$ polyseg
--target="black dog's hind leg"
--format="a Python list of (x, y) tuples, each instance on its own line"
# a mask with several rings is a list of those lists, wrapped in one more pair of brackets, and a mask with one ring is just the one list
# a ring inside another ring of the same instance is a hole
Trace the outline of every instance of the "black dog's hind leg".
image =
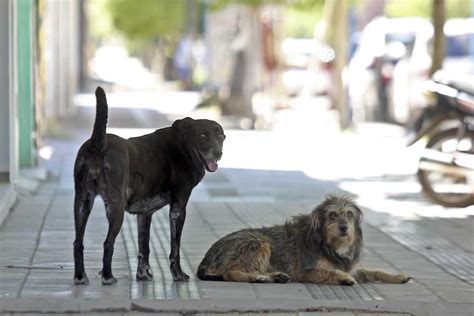
[(180, 244), (182, 231), (184, 224), (186, 216), (186, 207), (187, 197), (185, 202), (176, 201), (172, 201), (171, 204), (169, 217), (170, 217), (171, 250), (169, 257), (170, 263), (170, 268), (174, 281), (189, 281), (189, 276), (182, 271), (180, 264)]
[(75, 233), (75, 239), (73, 244), (74, 248), (74, 263), (75, 267), (74, 276), (74, 283), (77, 285), (90, 283), (84, 269), (84, 259), (83, 252), (84, 248), (83, 243), (83, 239), (88, 218), (93, 206), (95, 196), (83, 188), (76, 186), (76, 190), (74, 202), (74, 211)]
[(123, 222), (124, 216), (124, 211), (125, 203), (121, 200), (116, 200), (110, 201), (106, 202), (107, 218), (109, 223), (109, 227), (107, 235), (103, 245), (104, 249), (103, 259), (102, 280), (102, 285), (111, 285), (116, 283), (117, 279), (113, 275), (111, 266), (115, 240), (121, 228)]
[(150, 228), (151, 224), (152, 216), (151, 214), (137, 214), (138, 238), (138, 245), (139, 249), (138, 256), (138, 264), (136, 276), (136, 280), (152, 280), (153, 278), (152, 272), (149, 263), (149, 248)]

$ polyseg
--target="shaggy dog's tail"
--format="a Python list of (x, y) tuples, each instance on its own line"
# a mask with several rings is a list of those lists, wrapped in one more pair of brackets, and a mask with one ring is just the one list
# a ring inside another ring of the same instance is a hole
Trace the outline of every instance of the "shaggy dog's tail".
[(96, 116), (92, 133), (91, 140), (91, 145), (93, 150), (97, 152), (101, 152), (106, 146), (106, 129), (108, 114), (108, 107), (107, 102), (106, 95), (104, 91), (101, 87), (97, 87), (95, 92), (96, 100)]
[(224, 279), (222, 275), (209, 274), (206, 272), (206, 268), (202, 267), (199, 267), (197, 273), (197, 277), (202, 280), (213, 281), (224, 281)]

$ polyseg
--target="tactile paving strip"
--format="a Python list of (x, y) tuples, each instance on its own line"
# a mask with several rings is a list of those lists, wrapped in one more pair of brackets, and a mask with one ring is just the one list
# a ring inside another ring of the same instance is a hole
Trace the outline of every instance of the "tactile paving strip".
[[(345, 300), (384, 300), (383, 295), (371, 284), (358, 284), (351, 287), (334, 285), (307, 284), (306, 287), (314, 299)], [(230, 208), (234, 211), (234, 215), (250, 227), (260, 227), (283, 223), (286, 219), (273, 210), (272, 211), (271, 205), (255, 204), (230, 204)]]
[[(168, 255), (170, 250), (169, 233), (169, 221), (166, 219), (168, 212), (156, 212), (153, 217), (150, 234), (150, 253), (149, 262), (151, 267), (154, 272), (154, 278), (153, 282), (137, 282), (135, 279), (135, 274), (138, 262), (137, 260), (138, 254), (137, 245), (138, 247), (136, 221), (134, 217), (130, 216), (126, 216), (122, 229), (122, 234), (126, 248), (130, 271), (131, 280), (130, 285), (130, 295), (131, 299), (140, 298), (171, 299), (180, 298), (199, 298), (199, 291), (195, 281), (178, 284), (171, 279), (169, 271), (169, 262)], [(181, 262), (182, 266), (185, 271), (192, 271), (189, 263), (182, 251)]]
[(365, 212), (365, 219), (367, 223), (379, 229), (401, 244), (425, 257), (428, 260), (459, 279), (470, 284), (474, 285), (474, 254), (469, 253), (460, 248), (443, 238), (439, 237), (424, 230), (414, 223), (401, 219), (395, 217), (385, 213), (381, 214), (374, 212)]

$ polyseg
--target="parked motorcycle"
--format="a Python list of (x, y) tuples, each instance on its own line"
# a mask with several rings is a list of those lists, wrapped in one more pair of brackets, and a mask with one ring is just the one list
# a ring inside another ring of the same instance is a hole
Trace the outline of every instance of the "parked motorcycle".
[(437, 72), (433, 76), (427, 88), (427, 94), (430, 100), (430, 106), (426, 107), (415, 122), (414, 127), (416, 134), (408, 145), (412, 145), (426, 138), (426, 144), (419, 162), (417, 175), (424, 193), (435, 202), (448, 207), (465, 207), (474, 204), (474, 76), (468, 75), (463, 76), (448, 74), (444, 72)]

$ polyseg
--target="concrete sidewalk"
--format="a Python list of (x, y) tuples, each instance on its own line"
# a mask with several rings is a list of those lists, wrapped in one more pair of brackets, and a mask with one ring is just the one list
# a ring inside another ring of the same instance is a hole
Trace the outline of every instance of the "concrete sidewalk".
[[(298, 170), (228, 167), (224, 164), (216, 173), (206, 175), (205, 180), (193, 191), (188, 209), (182, 244), (182, 269), (192, 276), (188, 283), (174, 283), (168, 268), (169, 240), (168, 207), (155, 214), (152, 226), (150, 263), (154, 273), (154, 282), (137, 282), (134, 277), (137, 264), (137, 245), (136, 218), (128, 214), (114, 248), (113, 268), (119, 284), (108, 287), (102, 287), (98, 273), (101, 268), (102, 245), (107, 229), (103, 202), (97, 200), (88, 223), (85, 239), (85, 267), (91, 282), (89, 286), (74, 286), (72, 281), (73, 267), (72, 253), (73, 229), (73, 193), (72, 166), (81, 137), (68, 140), (51, 140), (47, 143), (54, 149), (54, 155), (44, 163), (52, 174), (35, 195), (23, 197), (0, 230), (0, 314), (29, 313), (33, 314), (106, 313), (116, 315), (137, 315), (143, 313), (193, 314), (240, 313), (278, 313), (286, 315), (365, 315), (363, 313), (429, 315), (474, 315), (474, 254), (422, 225), (424, 218), (416, 222), (388, 213), (381, 213), (364, 205), (364, 219), (365, 248), (362, 266), (410, 274), (415, 279), (404, 285), (374, 284), (363, 284), (350, 287), (292, 283), (288, 284), (249, 284), (199, 281), (194, 276), (197, 266), (208, 248), (215, 240), (232, 231), (246, 227), (257, 227), (283, 223), (290, 216), (309, 211), (329, 192), (342, 191), (341, 180), (316, 178)], [(237, 150), (238, 145), (234, 144), (227, 149), (225, 155)], [(462, 238), (474, 237), (472, 230), (463, 232)]]

